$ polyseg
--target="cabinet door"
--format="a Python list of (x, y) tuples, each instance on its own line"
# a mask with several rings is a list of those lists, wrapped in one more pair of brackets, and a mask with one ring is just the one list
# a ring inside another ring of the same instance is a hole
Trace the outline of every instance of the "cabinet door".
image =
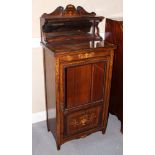
[(70, 65), (65, 66), (63, 75), (64, 75), (63, 80), (63, 85), (62, 83), (64, 98), (64, 108), (66, 109), (70, 109), (82, 106), (88, 104), (99, 102), (103, 102), (104, 98), (104, 93), (106, 76), (107, 62), (108, 61), (103, 61), (99, 62), (92, 62), (84, 64), (78, 63)]
[(65, 74), (66, 84), (65, 82), (66, 90), (66, 96), (65, 94), (66, 100), (66, 108), (71, 108), (85, 104), (89, 103), (91, 100), (91, 78), (92, 68), (90, 64), (86, 64), (88, 65), (82, 65), (71, 67), (69, 67), (65, 69)]

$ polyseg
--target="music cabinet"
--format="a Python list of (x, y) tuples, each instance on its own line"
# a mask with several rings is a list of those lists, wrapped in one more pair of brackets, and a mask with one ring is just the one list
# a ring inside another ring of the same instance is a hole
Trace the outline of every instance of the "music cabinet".
[[(105, 132), (106, 128), (108, 113), (109, 101), (112, 72), (114, 49), (117, 47), (112, 44), (103, 41), (101, 36), (99, 34), (98, 24), (102, 21), (104, 17), (98, 16), (93, 12), (89, 13), (80, 6), (76, 8), (72, 5), (67, 5), (65, 9), (60, 6), (53, 12), (49, 14), (44, 13), (40, 18), (41, 32), (41, 43), (43, 48), (44, 60), (45, 87), (47, 119), (47, 129), (52, 132), (55, 138), (58, 151), (60, 148), (61, 144), (73, 139), (84, 137), (97, 131)], [(56, 107), (56, 115), (53, 119), (51, 111), (54, 104)]]

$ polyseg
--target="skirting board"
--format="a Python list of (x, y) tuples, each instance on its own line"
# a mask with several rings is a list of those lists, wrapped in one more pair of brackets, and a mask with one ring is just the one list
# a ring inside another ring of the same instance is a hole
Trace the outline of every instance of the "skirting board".
[[(43, 112), (32, 113), (32, 124), (39, 122), (47, 120), (46, 119), (46, 111), (41, 111)], [(50, 117), (53, 118), (55, 117), (55, 109), (51, 109), (51, 113), (50, 111), (51, 115)]]

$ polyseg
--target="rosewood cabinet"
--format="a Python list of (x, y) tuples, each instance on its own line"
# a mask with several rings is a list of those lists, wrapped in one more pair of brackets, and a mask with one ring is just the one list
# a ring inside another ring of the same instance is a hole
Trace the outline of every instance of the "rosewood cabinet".
[[(46, 101), (47, 123), (48, 130), (52, 132), (56, 140), (57, 149), (60, 149), (61, 144), (73, 139), (84, 137), (94, 132), (99, 131), (105, 132), (106, 128), (108, 113), (110, 91), (112, 72), (113, 60), (115, 45), (102, 41), (102, 39), (99, 35), (98, 23), (102, 21), (103, 17), (96, 17), (94, 13), (88, 13), (81, 7), (76, 8), (72, 5), (68, 5), (65, 10), (63, 7), (58, 7), (52, 14), (43, 14), (41, 18), (41, 32), (42, 38), (41, 43), (43, 47), (44, 59), (45, 87)], [(55, 105), (56, 109), (56, 115), (53, 119), (52, 113), (52, 109)], [(81, 22), (82, 26), (78, 23)]]

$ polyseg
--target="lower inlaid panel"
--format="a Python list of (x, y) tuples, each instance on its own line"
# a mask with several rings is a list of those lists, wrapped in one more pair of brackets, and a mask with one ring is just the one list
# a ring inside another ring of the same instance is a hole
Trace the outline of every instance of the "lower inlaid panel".
[(67, 135), (71, 135), (82, 132), (83, 131), (87, 131), (87, 130), (95, 128), (99, 126), (99, 121), (101, 117), (101, 106), (97, 106), (99, 107), (88, 108), (90, 109), (83, 110), (69, 114), (65, 117), (66, 119), (65, 123), (66, 121), (67, 131), (66, 130), (67, 134)]

